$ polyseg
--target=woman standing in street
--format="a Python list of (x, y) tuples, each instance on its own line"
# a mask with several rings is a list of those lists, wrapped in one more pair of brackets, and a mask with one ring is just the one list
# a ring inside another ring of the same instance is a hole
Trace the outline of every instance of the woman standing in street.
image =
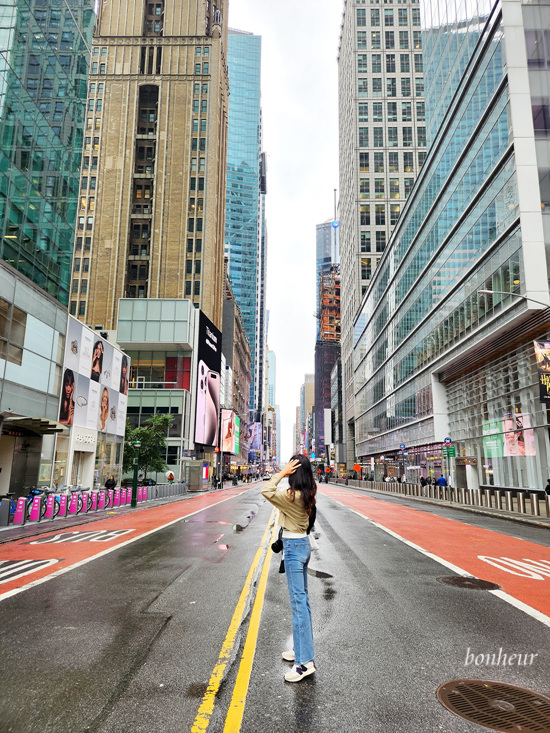
[[(307, 456), (296, 454), (279, 474), (274, 475), (262, 490), (262, 495), (272, 504), (280, 510), (278, 523), (283, 529), (282, 536), (285, 568), (292, 612), (294, 649), (283, 652), (282, 656), (285, 661), (295, 662), (293, 668), (284, 675), (287, 682), (298, 682), (315, 672), (312, 623), (307, 581), (307, 569), (311, 553), (310, 541), (307, 533), (310, 516), (315, 506), (317, 486), (314, 479), (310, 462)], [(277, 489), (280, 481), (288, 476), (289, 488)]]

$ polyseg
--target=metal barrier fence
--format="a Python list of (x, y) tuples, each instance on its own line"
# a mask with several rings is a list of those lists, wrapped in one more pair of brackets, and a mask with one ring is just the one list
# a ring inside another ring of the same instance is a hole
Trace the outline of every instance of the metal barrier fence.
[(505, 489), (494, 487), (481, 487), (477, 490), (465, 488), (443, 487), (436, 485), (428, 485), (423, 487), (419, 484), (413, 484), (390, 482), (361, 481), (353, 479), (333, 479), (331, 483), (350, 486), (361, 489), (366, 489), (391, 494), (430, 499), (436, 501), (443, 501), (458, 505), (486, 508), (506, 511), (524, 515), (550, 518), (550, 496), (546, 495), (541, 491), (536, 492), (518, 489)]
[[(42, 494), (35, 496), (30, 504), (27, 497), (19, 497), (15, 503), (15, 511), (11, 511), (11, 500), (3, 497), (0, 502), (0, 526), (7, 526), (12, 520), (13, 524), (22, 525), (29, 521), (37, 522), (75, 515), (94, 514), (110, 509), (130, 505), (132, 497), (132, 487), (121, 487), (113, 489), (83, 489), (71, 492), (53, 492), (46, 495)], [(137, 503), (141, 504), (161, 499), (185, 494), (188, 490), (186, 482), (175, 482), (171, 483), (142, 486), (137, 487)]]

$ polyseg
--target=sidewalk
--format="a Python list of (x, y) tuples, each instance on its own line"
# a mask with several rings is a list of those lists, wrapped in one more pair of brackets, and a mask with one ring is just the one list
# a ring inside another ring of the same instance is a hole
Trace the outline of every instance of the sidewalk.
[(446, 500), (440, 500), (427, 497), (421, 497), (406, 495), (396, 492), (378, 490), (361, 486), (347, 486), (343, 483), (337, 483), (329, 482), (329, 485), (372, 494), (395, 497), (408, 502), (415, 503), (415, 502), (437, 506), (441, 506), (452, 509), (468, 512), (475, 514), (494, 517), (539, 527), (550, 528), (550, 518), (539, 516), (528, 515), (510, 511), (474, 505), (467, 505), (456, 502), (450, 502)]
[[(120, 516), (133, 512), (140, 511), (182, 501), (201, 495), (219, 493), (220, 490), (209, 489), (202, 491), (192, 491), (182, 495), (173, 496), (141, 503), (134, 508), (127, 504), (119, 507), (87, 513), (82, 513), (49, 520), (29, 521), (22, 525), (9, 524), (8, 526), (0, 527), (0, 545), (13, 541), (37, 536), (54, 531), (64, 531), (71, 528), (93, 523), (109, 517)], [(239, 483), (236, 487), (228, 481), (222, 490), (253, 486), (254, 484)]]

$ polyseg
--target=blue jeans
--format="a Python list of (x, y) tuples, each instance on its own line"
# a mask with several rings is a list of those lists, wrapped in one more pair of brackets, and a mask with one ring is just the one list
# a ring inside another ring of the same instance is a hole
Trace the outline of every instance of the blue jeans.
[(313, 635), (311, 613), (308, 594), (307, 569), (311, 554), (309, 537), (296, 539), (283, 539), (284, 558), (285, 568), (292, 612), (294, 649), (296, 665), (304, 664), (314, 659)]

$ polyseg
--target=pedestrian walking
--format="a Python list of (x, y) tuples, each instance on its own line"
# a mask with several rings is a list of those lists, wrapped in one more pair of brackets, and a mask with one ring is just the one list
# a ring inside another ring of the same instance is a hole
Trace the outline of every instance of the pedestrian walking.
[(422, 494), (425, 498), (427, 494), (427, 490), (426, 488), (428, 484), (428, 483), (425, 477), (423, 475), (420, 479), (420, 483), (422, 487)]
[[(315, 508), (317, 487), (309, 459), (303, 455), (295, 454), (279, 474), (274, 475), (262, 490), (262, 495), (271, 503), (279, 509), (279, 524), (282, 528), (282, 536), (285, 572), (287, 579), (292, 616), (294, 650), (282, 652), (282, 660), (294, 662), (294, 666), (284, 675), (287, 682), (298, 682), (315, 672), (312, 620), (308, 593), (307, 570), (311, 554), (311, 546), (307, 533), (310, 516)], [(279, 481), (288, 476), (289, 488), (277, 489)]]

